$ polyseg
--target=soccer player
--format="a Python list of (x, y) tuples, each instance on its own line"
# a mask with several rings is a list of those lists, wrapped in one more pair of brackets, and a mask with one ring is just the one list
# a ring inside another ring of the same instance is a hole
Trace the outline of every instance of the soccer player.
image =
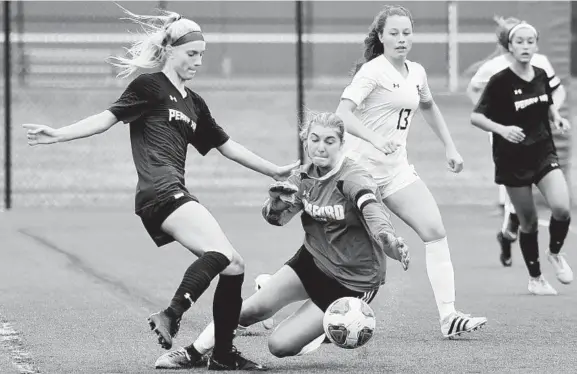
[[(282, 308), (297, 301), (305, 301), (295, 313), (280, 323), (269, 338), (269, 350), (274, 356), (283, 357), (305, 354), (318, 348), (325, 337), (322, 322), (325, 311), (332, 302), (342, 297), (358, 297), (370, 303), (385, 280), (386, 266), (386, 256), (398, 260), (406, 271), (410, 261), (408, 249), (401, 237), (396, 237), (387, 212), (382, 204), (378, 187), (367, 171), (343, 155), (344, 123), (335, 113), (320, 113), (312, 116), (303, 128), (300, 135), (306, 151), (312, 162), (291, 175), (287, 181), (274, 183), (269, 190), (270, 195), (263, 208), (263, 217), (272, 225), (282, 226), (301, 211), (301, 221), (305, 234), (304, 243), (294, 256), (269, 279), (264, 287), (244, 301), (239, 322), (240, 326), (248, 326), (271, 317)], [(178, 368), (194, 366), (214, 345), (213, 328), (210, 324), (192, 345), (163, 355), (157, 361), (156, 368)]]
[(537, 211), (533, 200), (532, 185), (537, 185), (551, 209), (549, 259), (555, 269), (558, 280), (565, 285), (573, 281), (573, 274), (563, 255), (560, 251), (569, 229), (570, 213), (568, 188), (564, 175), (560, 169), (551, 131), (550, 120), (556, 128), (564, 131), (569, 128), (569, 123), (561, 117), (552, 99), (554, 87), (548, 74), (545, 70), (533, 65), (532, 60), (537, 49), (538, 34), (535, 28), (528, 23), (522, 22), (511, 28), (508, 34), (508, 48), (514, 60), (509, 66), (491, 77), (471, 116), (471, 121), (474, 126), (493, 133), (493, 158), (495, 166), (495, 182), (506, 187), (509, 196), (517, 212), (520, 223), (520, 231), (519, 238), (521, 250), (530, 275), (528, 290), (535, 295), (556, 295), (557, 291), (548, 283), (541, 273), (539, 260)]
[(352, 81), (342, 94), (337, 113), (343, 120), (349, 133), (355, 136), (349, 139), (348, 155), (367, 169), (377, 182), (384, 204), (415, 231), (425, 244), (427, 273), (433, 290), (440, 318), (441, 331), (444, 337), (451, 338), (462, 333), (471, 331), (485, 324), (487, 320), (483, 317), (472, 317), (457, 311), (454, 304), (455, 300), (454, 272), (444, 225), (436, 201), (407, 158), (406, 143), (409, 129), (415, 112), (420, 108), (425, 119), (444, 144), (449, 169), (456, 174), (463, 169), (463, 160), (452, 139), (442, 115), (430, 92), (425, 71), (420, 64), (408, 60), (407, 55), (411, 49), (413, 37), (413, 20), (409, 11), (401, 6), (392, 5), (385, 7), (375, 18), (365, 42), (364, 63), (358, 65)]
[(298, 164), (279, 167), (259, 157), (231, 139), (215, 120), (204, 100), (196, 93), (185, 87), (185, 83), (193, 78), (202, 61), (206, 45), (202, 31), (198, 24), (173, 12), (165, 12), (158, 16), (140, 16), (125, 10), (129, 18), (144, 27), (148, 36), (130, 48), (128, 58), (118, 57), (111, 61), (122, 69), (120, 75), (128, 76), (143, 68), (161, 68), (158, 72), (138, 75), (128, 86), (119, 99), (106, 110), (71, 125), (55, 129), (44, 125), (26, 124), (28, 143), (32, 145), (64, 142), (87, 137), (104, 132), (120, 121), (130, 124), (130, 135), (133, 157), (138, 177), (134, 210), (158, 247), (176, 241), (198, 257), (188, 268), (167, 309), (151, 315), (148, 320), (163, 348), (171, 349), (172, 339), (178, 331), (182, 315), (190, 308), (209, 286), (212, 279), (219, 275), (219, 281), (215, 291), (213, 309), (215, 324), (216, 344), (209, 368), (217, 370), (234, 369), (240, 365), (258, 367), (235, 351), (232, 345), (233, 333), (237, 326), (242, 302), (241, 289), (244, 278), (244, 261), (228, 240), (214, 217), (185, 186), (185, 162), (188, 145), (192, 145), (204, 156), (214, 147), (224, 156), (244, 166), (276, 179), (285, 179)]
[[(498, 25), (496, 33), (498, 42), (497, 48), (499, 53), (481, 64), (471, 80), (467, 88), (467, 93), (473, 104), (476, 105), (483, 90), (492, 76), (510, 66), (516, 60), (508, 50), (508, 36), (510, 30), (515, 26), (521, 23), (519, 19), (511, 17), (505, 19), (501, 17), (494, 17)], [(504, 211), (504, 217), (502, 226), (497, 235), (497, 239), (501, 248), (500, 260), (503, 266), (508, 267), (512, 265), (511, 250), (512, 243), (515, 242), (518, 236), (519, 222), (515, 209), (506, 191), (506, 187), (500, 184), (499, 189), (500, 202), (502, 200)], [(560, 80), (556, 75), (554, 70), (551, 64), (545, 55), (535, 53), (531, 60), (531, 65), (535, 66), (542, 69), (546, 72), (552, 92), (553, 102), (558, 110), (563, 104), (566, 97), (566, 91)], [(492, 141), (493, 135), (489, 133), (490, 141)]]

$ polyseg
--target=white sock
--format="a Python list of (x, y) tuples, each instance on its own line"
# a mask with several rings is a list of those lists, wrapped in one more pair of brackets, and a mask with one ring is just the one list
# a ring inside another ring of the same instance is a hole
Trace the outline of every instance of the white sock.
[(504, 205), (507, 203), (508, 195), (506, 189), (506, 187), (502, 185), (500, 185), (498, 186), (499, 192), (499, 203), (500, 205)]
[[(203, 355), (208, 353), (214, 348), (215, 342), (214, 322), (212, 320), (209, 325), (205, 328), (197, 338), (193, 344), (194, 348)], [(246, 331), (247, 327), (238, 325), (235, 331), (235, 336), (242, 333)]]
[(197, 338), (193, 344), (194, 348), (200, 353), (204, 355), (210, 351), (214, 348), (215, 341), (214, 322), (210, 322), (210, 323), (201, 333)]
[(505, 210), (509, 212), (511, 214), (516, 214), (516, 211), (514, 206), (512, 203), (508, 194), (505, 189), (505, 195), (504, 204)]
[(427, 272), (434, 294), (441, 320), (454, 312), (455, 293), (454, 272), (450, 256), (450, 252), (447, 239), (446, 237), (432, 242), (425, 243), (426, 253), (426, 266)]
[(303, 347), (299, 353), (298, 352), (296, 356), (301, 356), (312, 352), (317, 350), (321, 345), (325, 338), (325, 334), (323, 332), (323, 334)]

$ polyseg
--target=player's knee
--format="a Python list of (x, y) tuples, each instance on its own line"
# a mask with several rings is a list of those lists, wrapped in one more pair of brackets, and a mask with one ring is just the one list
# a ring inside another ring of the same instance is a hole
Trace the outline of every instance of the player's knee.
[(536, 232), (538, 229), (538, 218), (535, 214), (530, 216), (524, 217), (524, 219), (520, 219), (520, 226), (522, 231), (525, 232), (531, 232), (529, 233)]
[(221, 274), (228, 275), (236, 275), (243, 274), (245, 270), (245, 264), (243, 259), (238, 253), (233, 250), (227, 252), (221, 252), (229, 259), (230, 263), (227, 267)]
[(570, 213), (569, 207), (563, 206), (552, 206), (551, 209), (551, 213), (554, 219), (560, 221), (564, 221), (568, 220), (571, 216), (571, 211)]
[(263, 305), (257, 305), (250, 303), (250, 298), (244, 302), (242, 307), (241, 312), (239, 319), (239, 324), (246, 326), (250, 326), (256, 323), (264, 320), (270, 317), (270, 309)]
[(436, 241), (446, 237), (446, 232), (444, 226), (441, 224), (431, 224), (430, 226), (425, 229), (421, 231), (421, 238), (425, 243), (430, 242)]
[(295, 356), (300, 352), (301, 348), (295, 346), (290, 344), (285, 337), (280, 336), (280, 334), (275, 334), (273, 333), (270, 337), (268, 341), (268, 345), (270, 353), (276, 357), (279, 358)]

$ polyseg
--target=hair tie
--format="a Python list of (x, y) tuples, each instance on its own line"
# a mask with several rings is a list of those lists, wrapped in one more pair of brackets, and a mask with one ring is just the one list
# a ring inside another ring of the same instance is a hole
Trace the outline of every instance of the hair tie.
[(526, 28), (530, 30), (534, 33), (536, 38), (538, 38), (538, 33), (536, 29), (531, 25), (525, 22), (522, 22), (512, 27), (508, 34), (508, 41), (511, 42), (511, 38), (512, 38), (515, 32), (522, 28)]

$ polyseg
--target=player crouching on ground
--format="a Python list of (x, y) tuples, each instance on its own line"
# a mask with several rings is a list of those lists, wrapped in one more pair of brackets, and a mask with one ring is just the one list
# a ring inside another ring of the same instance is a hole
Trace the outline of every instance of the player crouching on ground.
[(522, 253), (530, 275), (528, 290), (535, 295), (556, 295), (557, 291), (547, 282), (541, 273), (539, 258), (538, 237), (538, 221), (537, 210), (533, 199), (532, 184), (536, 184), (552, 211), (549, 230), (550, 234), (550, 241), (548, 258), (555, 269), (558, 280), (565, 285), (573, 281), (573, 273), (560, 251), (568, 232), (570, 220), (570, 201), (567, 183), (559, 164), (550, 124), (563, 131), (570, 127), (566, 119), (562, 118), (553, 102), (550, 81), (545, 70), (531, 64), (532, 57), (537, 50), (538, 33), (534, 27), (523, 22), (512, 28), (508, 35), (508, 49), (515, 61), (508, 67), (491, 77), (471, 117), (472, 124), (480, 129), (493, 132), (493, 156), (495, 167), (495, 183), (505, 186), (517, 213), (521, 225), (519, 239)]
[[(272, 225), (283, 226), (300, 211), (302, 225), (306, 234), (303, 245), (292, 258), (271, 277), (263, 288), (244, 301), (238, 325), (248, 326), (270, 318), (287, 305), (300, 301), (305, 301), (298, 311), (280, 323), (268, 340), (269, 350), (275, 357), (285, 357), (305, 354), (317, 349), (325, 338), (322, 321), (325, 311), (333, 301), (346, 296), (361, 298), (370, 303), (385, 280), (387, 256), (401, 262), (405, 271), (409, 265), (409, 251), (402, 238), (397, 237), (381, 199), (377, 185), (367, 171), (343, 155), (344, 124), (338, 116), (332, 113), (321, 113), (312, 116), (301, 132), (301, 138), (312, 163), (303, 166), (284, 182), (276, 182), (269, 190), (270, 197), (263, 208), (263, 217)], [(156, 368), (178, 368), (195, 366), (214, 347), (214, 328), (212, 322), (192, 345), (161, 356), (156, 363)], [(255, 370), (249, 367), (238, 370)]]

